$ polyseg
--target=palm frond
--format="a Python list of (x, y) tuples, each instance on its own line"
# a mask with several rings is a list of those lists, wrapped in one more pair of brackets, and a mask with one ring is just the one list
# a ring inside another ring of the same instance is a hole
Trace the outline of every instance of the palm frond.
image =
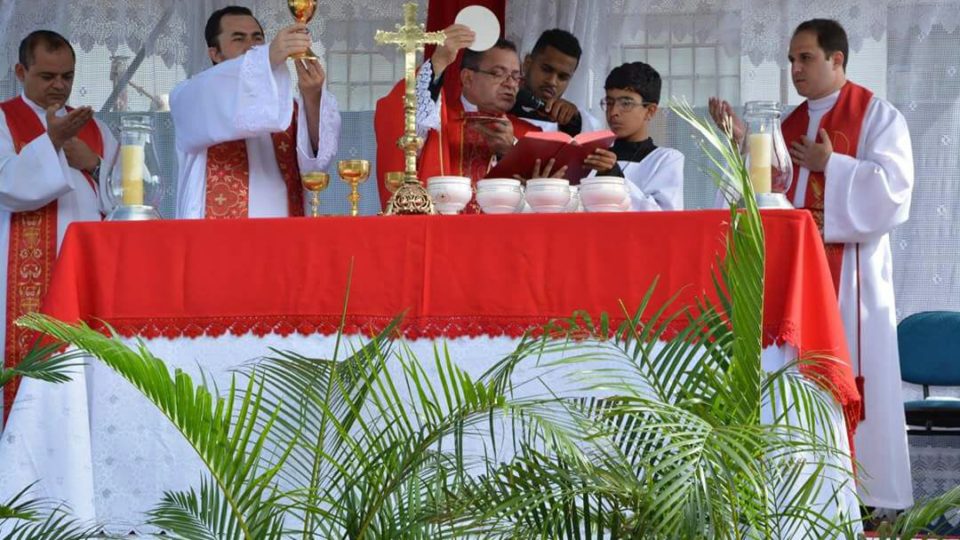
[[(232, 510), (228, 501), (210, 478), (206, 477), (201, 482), (199, 493), (193, 490), (181, 493), (169, 492), (165, 493), (161, 501), (149, 514), (151, 524), (165, 531), (170, 536), (187, 540), (221, 540), (247, 537), (265, 540), (283, 538), (283, 521), (278, 508), (266, 519), (258, 520), (256, 528), (246, 537), (240, 527), (240, 522), (231, 517)], [(264, 506), (269, 506), (269, 500), (264, 500)]]
[(66, 345), (61, 342), (43, 344), (38, 341), (28, 352), (22, 361), (14, 367), (8, 369), (0, 366), (0, 387), (4, 386), (16, 377), (22, 377), (31, 378), (53, 383), (63, 383), (70, 380), (70, 374), (74, 369), (83, 365), (83, 353), (77, 351), (61, 352)]
[(27, 494), (33, 486), (29, 486), (6, 501), (0, 503), (0, 530), (4, 530), (3, 540), (86, 540), (98, 533), (100, 527), (82, 523), (71, 516), (65, 506), (41, 499), (28, 499)]
[(877, 530), (878, 538), (884, 540), (904, 539), (911, 540), (925, 534), (938, 535), (934, 525), (940, 520), (950, 515), (960, 512), (960, 485), (941, 495), (924, 501), (918, 501), (914, 506), (900, 514), (892, 523), (883, 523)]
[(210, 472), (229, 509), (228, 519), (220, 520), (221, 534), (236, 530), (239, 538), (251, 539), (276, 518), (269, 505), (262, 504), (270, 495), (279, 464), (261, 468), (261, 458), (273, 421), (261, 422), (262, 415), (272, 419), (277, 415), (263, 410), (262, 383), (251, 377), (244, 387), (238, 387), (235, 378), (225, 398), (216, 396), (205, 386), (195, 385), (189, 375), (179, 370), (171, 374), (163, 361), (155, 357), (142, 344), (137, 351), (129, 348), (116, 337), (107, 337), (82, 324), (70, 325), (39, 314), (31, 314), (20, 319), (19, 324), (66, 342), (98, 358), (134, 386), (167, 417), (195, 450)]

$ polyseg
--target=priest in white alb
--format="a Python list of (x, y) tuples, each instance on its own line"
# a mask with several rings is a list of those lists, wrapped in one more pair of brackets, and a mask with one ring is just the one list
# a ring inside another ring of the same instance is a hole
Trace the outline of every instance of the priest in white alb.
[[(99, 221), (110, 205), (101, 195), (101, 163), (113, 163), (118, 144), (107, 127), (95, 120), (91, 107), (67, 108), (74, 80), (75, 54), (69, 42), (56, 32), (37, 30), (21, 41), (15, 73), (24, 88), (21, 95), (0, 104), (0, 292), (0, 313), (4, 313), (4, 324), (0, 325), (0, 345), (6, 367), (18, 364), (32, 345), (36, 334), (14, 326), (13, 322), (23, 314), (39, 311), (64, 234), (69, 224), (75, 221)], [(16, 384), (5, 387), (4, 415), (9, 415)]]
[(179, 170), (177, 212), (179, 218), (229, 219), (233, 218), (302, 216), (304, 212), (301, 173), (326, 170), (336, 154), (341, 120), (334, 95), (324, 90), (325, 74), (317, 59), (294, 59), (301, 97), (294, 100), (291, 78), (286, 63), (289, 57), (306, 53), (311, 43), (306, 27), (299, 23), (281, 30), (271, 43), (266, 44), (261, 25), (246, 7), (229, 6), (213, 13), (207, 23), (205, 33), (209, 54), (214, 66), (178, 85), (171, 94), (171, 110), (175, 125)]
[[(789, 57), (793, 82), (798, 93), (807, 99), (782, 122), (782, 130), (795, 164), (794, 182), (788, 196), (795, 207), (809, 209), (822, 230), (828, 261), (834, 279), (852, 361), (864, 403), (864, 414), (855, 436), (856, 458), (860, 464), (858, 488), (865, 505), (898, 510), (910, 506), (913, 500), (900, 375), (889, 231), (908, 220), (914, 179), (914, 168), (909, 131), (904, 117), (890, 103), (873, 95), (871, 91), (845, 79), (849, 48), (846, 33), (835, 20), (815, 19), (800, 24), (791, 39)], [(733, 112), (729, 104), (713, 99), (709, 105), (716, 121)], [(738, 121), (735, 135), (742, 139), (743, 127)]]

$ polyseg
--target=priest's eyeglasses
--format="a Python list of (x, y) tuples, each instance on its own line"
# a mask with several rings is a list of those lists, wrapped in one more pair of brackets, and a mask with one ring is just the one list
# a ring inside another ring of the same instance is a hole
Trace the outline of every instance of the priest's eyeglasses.
[(647, 107), (653, 103), (647, 102), (639, 102), (630, 98), (605, 98), (600, 101), (601, 109), (605, 111), (609, 110), (613, 110), (618, 106), (623, 112), (628, 112), (639, 106)]
[(508, 80), (520, 84), (523, 79), (522, 72), (518, 71), (509, 72), (509, 71), (499, 69), (489, 70), (484, 70), (477, 68), (470, 70), (487, 75), (495, 79), (498, 84), (502, 84)]

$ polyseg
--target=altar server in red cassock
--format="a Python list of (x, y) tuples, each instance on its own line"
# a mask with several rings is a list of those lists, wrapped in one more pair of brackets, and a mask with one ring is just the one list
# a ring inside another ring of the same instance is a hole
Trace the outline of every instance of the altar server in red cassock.
[[(888, 102), (846, 79), (845, 71), (849, 48), (846, 33), (836, 21), (815, 18), (799, 25), (791, 39), (789, 57), (793, 82), (798, 93), (807, 99), (782, 122), (782, 130), (795, 164), (795, 178), (788, 197), (796, 207), (810, 210), (821, 229), (831, 270), (833, 275), (855, 372), (861, 385), (865, 409), (855, 437), (856, 459), (861, 463), (859, 486), (865, 505), (898, 509), (910, 506), (913, 500), (900, 376), (889, 231), (908, 220), (915, 174), (909, 131), (903, 115)], [(732, 112), (728, 103), (711, 100), (711, 111), (717, 120)], [(736, 136), (743, 137), (742, 124), (737, 122)]]
[(209, 56), (215, 65), (177, 86), (171, 94), (171, 109), (175, 125), (179, 168), (177, 216), (181, 218), (229, 219), (233, 218), (298, 216), (304, 213), (300, 173), (326, 170), (337, 152), (341, 119), (334, 96), (324, 89), (325, 73), (317, 60), (294, 60), (301, 99), (293, 99), (292, 83), (286, 63), (289, 56), (308, 51), (310, 38), (304, 25), (296, 24), (282, 30), (268, 46), (261, 25), (247, 8), (231, 6), (214, 12), (209, 19), (205, 31)]

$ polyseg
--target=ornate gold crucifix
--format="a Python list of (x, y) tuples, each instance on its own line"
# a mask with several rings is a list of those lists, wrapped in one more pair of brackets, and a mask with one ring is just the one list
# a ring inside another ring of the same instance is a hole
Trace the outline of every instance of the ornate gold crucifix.
[(416, 113), (417, 109), (416, 86), (416, 53), (427, 44), (442, 44), (446, 38), (443, 32), (426, 32), (424, 26), (417, 23), (417, 4), (412, 2), (404, 5), (404, 23), (397, 26), (396, 32), (376, 31), (375, 40), (378, 44), (393, 44), (405, 53), (405, 95), (404, 99), (405, 133), (397, 142), (399, 147), (404, 150), (405, 158), (404, 184), (396, 191), (387, 204), (384, 215), (405, 214), (436, 214), (433, 202), (417, 177), (417, 154), (424, 141), (416, 134)]

